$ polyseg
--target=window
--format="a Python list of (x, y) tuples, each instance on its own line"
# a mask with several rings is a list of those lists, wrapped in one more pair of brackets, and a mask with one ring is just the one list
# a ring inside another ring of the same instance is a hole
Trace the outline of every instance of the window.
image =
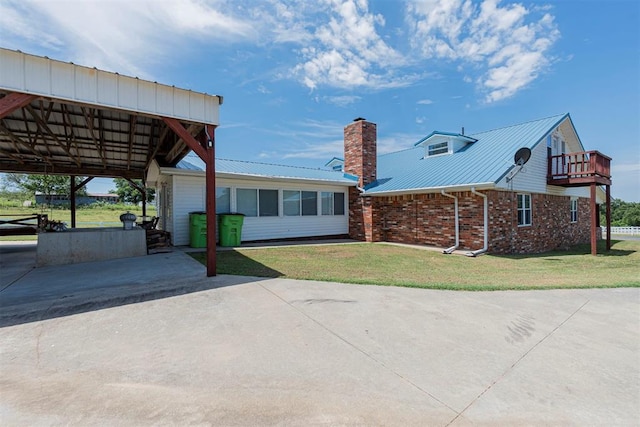
[(299, 191), (283, 190), (283, 207), (285, 216), (297, 216), (301, 215), (306, 216), (313, 216), (317, 215), (317, 192), (309, 191)]
[(261, 189), (259, 192), (259, 216), (279, 216), (278, 205), (278, 190), (265, 190)]
[(517, 212), (518, 226), (531, 226), (532, 222), (531, 195), (527, 194), (517, 194)]
[(317, 192), (302, 191), (302, 216), (313, 216), (317, 215)]
[(230, 213), (230, 188), (226, 187), (216, 187), (216, 214), (223, 213)]
[(257, 189), (236, 189), (237, 202), (236, 200), (238, 213), (242, 213), (246, 216), (253, 217), (257, 216)]
[(578, 200), (576, 199), (571, 199), (570, 204), (570, 212), (571, 222), (573, 223), (577, 222), (578, 218)]
[(301, 212), (300, 207), (300, 191), (295, 191), (283, 190), (283, 210), (285, 216), (299, 216)]
[(334, 193), (334, 215), (344, 215), (345, 213), (345, 194), (343, 193)]
[(448, 146), (448, 142), (443, 142), (441, 143), (437, 143), (429, 145), (427, 149), (427, 156), (433, 156), (441, 154), (445, 154), (449, 152)]
[(322, 192), (321, 195), (321, 211), (322, 215), (345, 215), (345, 207), (344, 205), (345, 197), (344, 193)]

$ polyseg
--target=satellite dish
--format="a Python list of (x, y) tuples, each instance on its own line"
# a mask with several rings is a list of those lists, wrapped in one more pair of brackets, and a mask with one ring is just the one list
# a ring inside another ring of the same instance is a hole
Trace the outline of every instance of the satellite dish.
[(531, 154), (531, 150), (530, 149), (526, 147), (521, 147), (523, 148), (518, 149), (514, 157), (514, 163), (517, 165), (522, 166), (527, 163), (527, 162), (530, 158)]

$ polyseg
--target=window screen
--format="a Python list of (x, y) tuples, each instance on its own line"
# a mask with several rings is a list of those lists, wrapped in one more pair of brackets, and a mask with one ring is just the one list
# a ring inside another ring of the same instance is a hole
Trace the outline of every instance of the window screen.
[(283, 208), (285, 216), (300, 216), (300, 191), (283, 190)]
[(236, 189), (237, 201), (237, 211), (247, 216), (253, 217), (257, 216), (257, 189)]
[(259, 216), (279, 216), (278, 207), (278, 190), (265, 190), (261, 189), (259, 192)]
[(307, 216), (312, 216), (317, 215), (317, 192), (302, 191), (302, 215)]

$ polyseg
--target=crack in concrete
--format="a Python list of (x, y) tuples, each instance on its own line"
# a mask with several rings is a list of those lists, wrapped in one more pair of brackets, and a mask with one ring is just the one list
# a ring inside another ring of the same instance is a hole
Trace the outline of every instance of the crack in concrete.
[(536, 343), (519, 358), (487, 387), (449, 422), (446, 426), (449, 426), (453, 423), (466, 411), (472, 406), (487, 392), (496, 384), (500, 381), (520, 363), (524, 358), (558, 330), (585, 306), (591, 301), (588, 300), (573, 312), (563, 321), (559, 324), (551, 331)]
[(393, 369), (386, 365), (383, 362), (340, 335), (303, 311), (290, 303), (275, 292), (265, 287), (262, 283), (258, 283), (258, 285), (295, 310), (346, 344), (361, 353), (374, 362), (402, 380), (409, 384), (422, 393), (441, 404), (455, 413), (459, 412), (436, 397), (428, 391), (424, 389), (417, 384)]
[(1, 293), (23, 278), (35, 269), (36, 267), (34, 266), (11, 282), (1, 289), (0, 290)]

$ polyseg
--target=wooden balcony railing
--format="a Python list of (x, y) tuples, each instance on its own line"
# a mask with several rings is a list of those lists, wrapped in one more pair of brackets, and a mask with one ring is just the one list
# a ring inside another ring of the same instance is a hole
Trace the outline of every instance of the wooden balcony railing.
[(593, 183), (605, 185), (611, 185), (610, 164), (611, 158), (597, 151), (588, 151), (549, 156), (547, 181), (549, 185), (570, 186), (582, 186), (589, 185)]

